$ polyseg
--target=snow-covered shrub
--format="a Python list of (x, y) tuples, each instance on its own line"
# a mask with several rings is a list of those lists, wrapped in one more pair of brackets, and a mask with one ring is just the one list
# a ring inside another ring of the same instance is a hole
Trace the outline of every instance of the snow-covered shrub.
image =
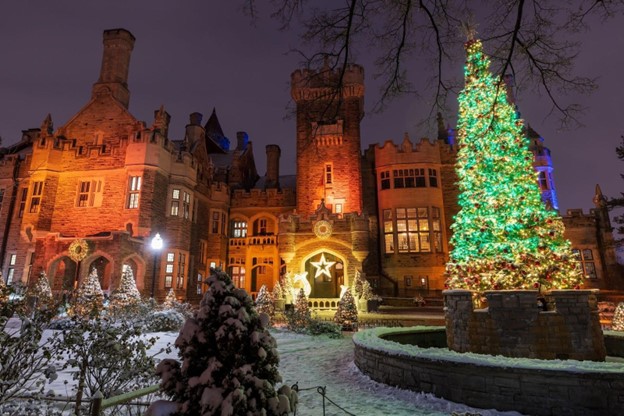
[(624, 331), (624, 302), (620, 302), (622, 303), (618, 303), (613, 316), (612, 326), (612, 330), (617, 331)]
[[(43, 393), (46, 381), (53, 380), (57, 377), (56, 370), (51, 360), (57, 349), (57, 336), (53, 336), (44, 340), (42, 334), (48, 318), (45, 314), (37, 315), (32, 319), (24, 317), (10, 319), (6, 317), (0, 317), (0, 405), (10, 402), (14, 397), (29, 394)], [(20, 413), (8, 413), (12, 414), (22, 414)]]
[(55, 407), (55, 404), (44, 400), (33, 398), (21, 400), (16, 400), (6, 403), (0, 404), (0, 415), (38, 416), (63, 416), (63, 411)]
[(110, 397), (120, 393), (145, 387), (154, 384), (156, 380), (154, 373), (155, 361), (153, 356), (147, 353), (158, 339), (154, 337), (148, 338), (143, 335), (139, 326), (126, 321), (116, 322), (106, 318), (96, 317), (90, 320), (74, 317), (74, 326), (62, 332), (62, 345), (60, 358), (65, 363), (62, 369), (73, 368), (77, 370), (72, 374), (76, 382), (76, 409), (80, 406), (82, 397), (91, 397), (96, 391), (100, 391), (106, 397)]
[(156, 332), (179, 331), (185, 321), (186, 317), (176, 310), (169, 309), (171, 310), (154, 311), (148, 315), (145, 320), (145, 324), (148, 330), (152, 332)]
[(104, 295), (98, 277), (97, 271), (94, 267), (91, 272), (79, 287), (73, 300), (72, 307), (73, 314), (84, 318), (97, 315), (103, 310)]
[(341, 326), (343, 330), (351, 331), (357, 329), (358, 319), (358, 313), (354, 298), (349, 287), (343, 295), (338, 304), (338, 308), (334, 316), (334, 322)]
[(170, 289), (161, 307), (162, 310), (174, 310), (182, 314), (186, 318), (193, 317), (193, 307), (189, 303), (183, 302), (179, 302), (176, 297), (173, 289)]
[(308, 332), (308, 327), (312, 318), (308, 303), (308, 299), (305, 295), (304, 290), (300, 288), (300, 290), (293, 308), (285, 313), (287, 321), (287, 325), (288, 329), (295, 332), (304, 333)]
[(269, 317), (273, 317), (275, 313), (275, 309), (273, 296), (271, 292), (269, 292), (266, 286), (263, 284), (258, 293), (255, 303), (256, 305), (256, 309), (258, 313), (266, 313)]
[(332, 338), (342, 338), (342, 326), (335, 323), (334, 322), (324, 321), (317, 319), (311, 319), (308, 326), (308, 333), (311, 335), (321, 335), (325, 334)]
[(47, 326), (47, 329), (56, 330), (64, 330), (72, 328), (76, 324), (76, 320), (66, 316), (62, 317), (57, 317), (52, 319)]
[(213, 274), (207, 279), (208, 288), (194, 317), (187, 319), (175, 343), (182, 363), (172, 359), (165, 359), (157, 366), (157, 373), (161, 378), (161, 389), (179, 404), (178, 415), (201, 415), (205, 414), (228, 415), (281, 415), (290, 410), (290, 402), (285, 396), (279, 397), (274, 385), (281, 380), (277, 367), (279, 360), (274, 339), (268, 331), (268, 316), (256, 312), (251, 297), (242, 289), (236, 288), (228, 275), (219, 270), (213, 270)]

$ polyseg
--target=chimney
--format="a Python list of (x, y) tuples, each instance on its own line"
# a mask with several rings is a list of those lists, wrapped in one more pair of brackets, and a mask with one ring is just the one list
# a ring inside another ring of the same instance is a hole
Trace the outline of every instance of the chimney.
[(100, 74), (98, 81), (94, 84), (92, 92), (92, 100), (102, 95), (110, 94), (122, 104), (126, 108), (128, 109), (130, 93), (127, 85), (131, 53), (133, 49), (135, 38), (130, 32), (124, 29), (110, 29), (103, 32), (103, 55)]
[(236, 150), (243, 151), (247, 148), (247, 146), (249, 139), (248, 134), (245, 132), (237, 132), (237, 146)]
[(204, 129), (201, 124), (203, 116), (200, 112), (194, 112), (189, 115), (190, 121), (186, 128), (185, 141), (187, 145), (187, 149), (191, 149), (195, 143), (204, 137)]
[(279, 163), (281, 152), (281, 148), (277, 145), (267, 145), (266, 148), (267, 170), (265, 188), (279, 188)]

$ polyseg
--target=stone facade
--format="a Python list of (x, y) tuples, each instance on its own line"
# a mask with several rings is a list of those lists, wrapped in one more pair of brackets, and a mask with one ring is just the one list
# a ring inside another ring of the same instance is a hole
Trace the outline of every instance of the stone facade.
[(482, 309), (474, 309), (474, 292), (462, 290), (443, 291), (445, 302), (445, 316), (447, 332), (447, 345), (452, 351), (519, 357), (545, 359), (567, 359), (604, 361), (606, 353), (598, 312), (595, 293), (589, 290), (553, 291), (545, 294), (546, 310), (538, 306), (538, 291), (486, 291), (487, 307)]
[[(296, 104), (296, 175), (280, 175), (280, 147), (267, 145), (267, 175), (259, 178), (255, 164), (253, 143), (245, 132), (238, 131), (231, 147), (214, 110), (205, 125), (199, 112), (192, 113), (179, 141), (169, 130), (170, 117), (163, 106), (156, 110), (151, 124), (136, 119), (129, 110), (130, 89), (127, 83), (135, 37), (123, 28), (104, 31), (102, 66), (89, 100), (70, 120), (56, 129), (49, 114), (38, 129), (23, 130), (21, 141), (0, 151), (0, 269), (5, 280), (29, 283), (40, 271), (46, 271), (55, 290), (71, 289), (95, 267), (99, 272), (105, 290), (113, 289), (125, 265), (131, 267), (144, 294), (161, 298), (172, 287), (179, 298), (197, 302), (205, 289), (203, 283), (212, 266), (224, 268), (239, 286), (255, 294), (263, 284), (272, 287), (281, 276), (306, 273), (312, 296), (333, 298), (359, 274), (367, 277), (380, 294), (413, 296), (424, 291), (441, 291), (444, 286), (444, 265), (448, 258), (452, 218), (457, 212), (454, 135), (439, 115), (437, 139), (413, 140), (406, 136), (399, 145), (390, 141), (361, 150), (360, 122), (364, 114), (364, 70), (352, 64), (345, 71), (323, 68), (318, 71), (298, 70), (291, 75), (291, 94)], [(622, 281), (613, 250), (611, 230), (604, 198), (597, 188), (595, 209), (588, 216), (574, 211), (564, 218), (574, 247), (579, 249), (586, 272), (593, 272), (588, 287), (617, 287)], [(556, 205), (551, 159), (538, 134), (529, 131), (536, 159), (536, 169), (546, 174), (542, 188), (545, 202)], [(76, 240), (85, 240), (89, 247), (88, 256), (78, 264), (69, 257), (68, 247)], [(150, 249), (150, 240), (158, 232), (166, 243), (159, 254)], [(341, 73), (345, 74), (339, 92), (331, 87)]]

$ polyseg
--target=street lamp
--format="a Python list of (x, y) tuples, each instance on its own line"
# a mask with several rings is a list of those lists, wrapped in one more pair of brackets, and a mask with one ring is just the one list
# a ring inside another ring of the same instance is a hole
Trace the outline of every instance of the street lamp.
[(159, 233), (155, 233), (157, 234), (152, 238), (151, 243), (151, 247), (154, 252), (153, 261), (153, 275), (151, 285), (151, 298), (154, 298), (155, 290), (156, 279), (157, 273), (156, 275), (157, 262), (159, 255), (160, 251), (163, 246), (163, 241)]

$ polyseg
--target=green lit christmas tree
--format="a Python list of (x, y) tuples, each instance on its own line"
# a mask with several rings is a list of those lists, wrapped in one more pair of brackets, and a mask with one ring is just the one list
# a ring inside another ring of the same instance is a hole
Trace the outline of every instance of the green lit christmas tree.
[(347, 330), (349, 331), (357, 329), (358, 317), (358, 313), (354, 298), (349, 287), (338, 303), (338, 308), (334, 317), (334, 321), (341, 326), (343, 330)]
[(577, 288), (581, 281), (581, 272), (570, 248), (570, 243), (563, 236), (564, 226), (558, 214), (543, 204), (537, 182), (537, 175), (532, 165), (533, 156), (528, 147), (528, 141), (523, 133), (523, 121), (518, 118), (515, 109), (507, 102), (504, 85), (499, 77), (493, 76), (489, 69), (489, 58), (484, 54), (481, 41), (471, 38), (465, 45), (467, 53), (465, 72), (465, 86), (459, 97), (458, 143), (459, 147), (456, 168), (459, 180), (459, 211), (452, 226), (453, 234), (451, 239), (452, 249), (447, 267), (447, 286), (452, 289), (459, 288), (475, 290)]

